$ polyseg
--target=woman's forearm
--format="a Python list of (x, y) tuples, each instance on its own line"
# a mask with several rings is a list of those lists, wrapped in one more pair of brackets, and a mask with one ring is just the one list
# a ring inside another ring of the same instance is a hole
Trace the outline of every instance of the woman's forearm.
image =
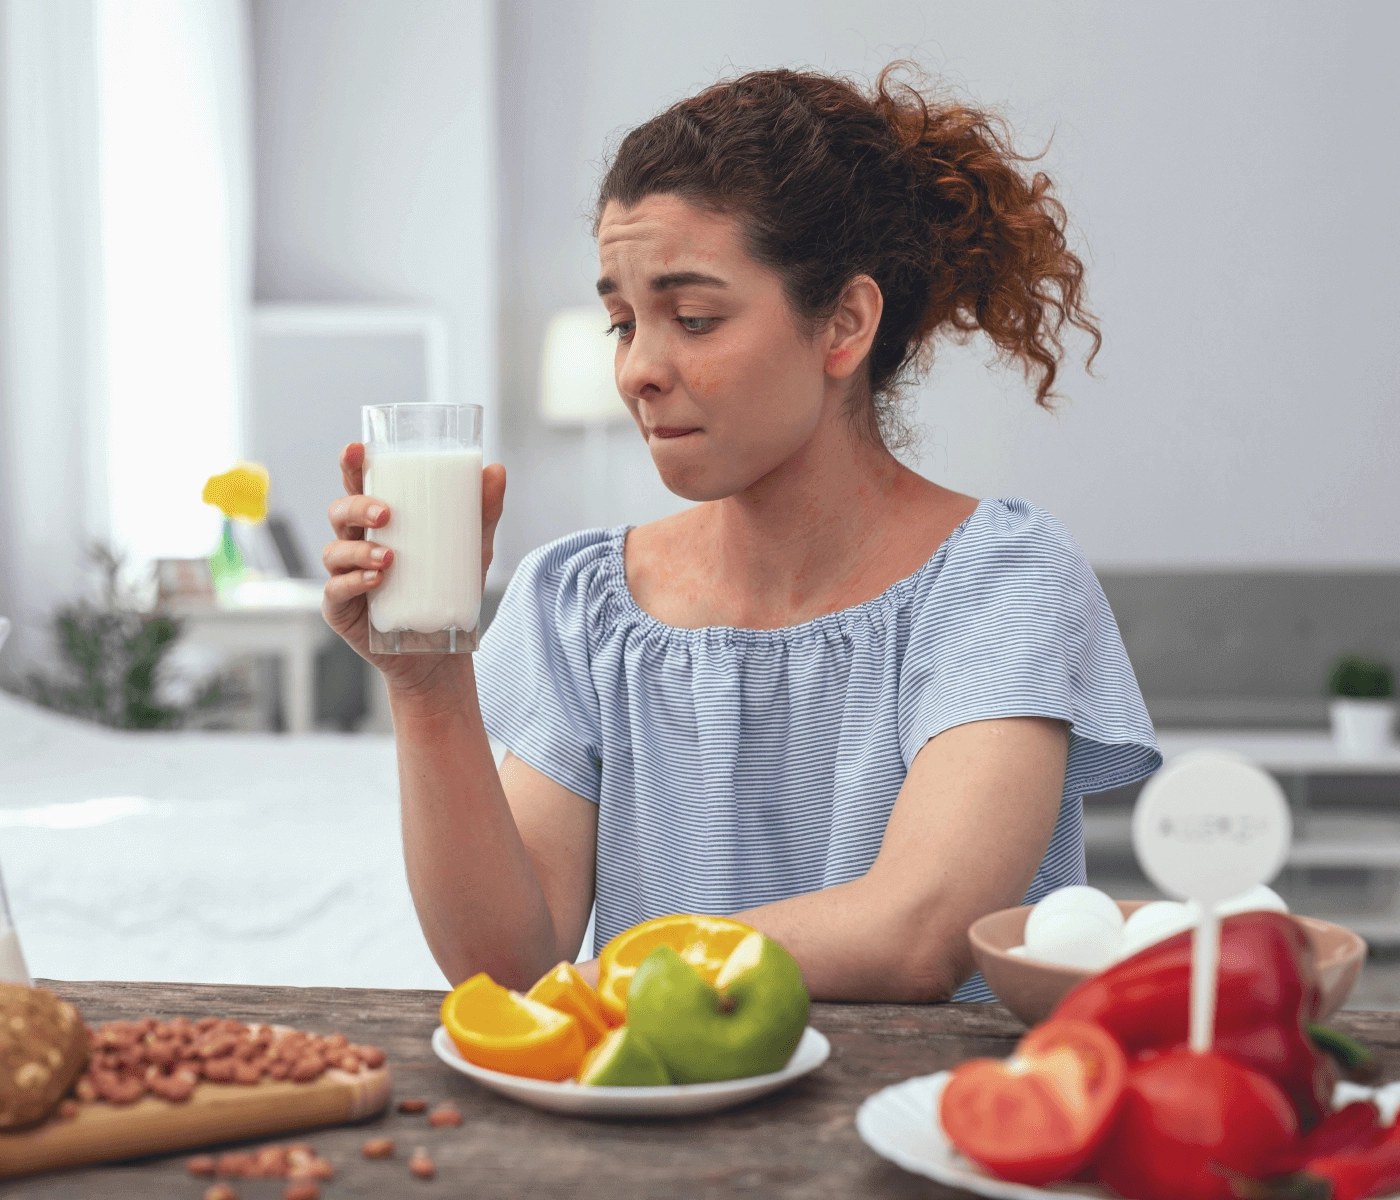
[(929, 1002), (948, 999), (973, 970), (965, 936), (891, 902), (891, 897), (877, 895), (867, 877), (741, 912), (734, 916), (782, 944), (800, 964), (805, 982), (814, 999), (836, 1001)]
[(525, 988), (562, 957), (572, 957), (572, 948), (561, 952), (553, 916), (503, 790), (480, 713), (470, 659), (461, 665), (460, 685), (446, 694), (389, 694), (397, 743), (405, 862), (410, 889), (429, 948), (452, 985), (482, 970), (507, 987)]

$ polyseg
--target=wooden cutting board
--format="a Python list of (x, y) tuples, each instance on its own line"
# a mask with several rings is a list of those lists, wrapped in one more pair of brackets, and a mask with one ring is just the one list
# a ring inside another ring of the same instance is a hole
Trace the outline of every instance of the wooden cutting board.
[(224, 1142), (265, 1137), (366, 1119), (382, 1111), (390, 1098), (391, 1082), (388, 1066), (352, 1074), (333, 1068), (311, 1083), (263, 1080), (254, 1086), (201, 1081), (188, 1101), (175, 1103), (149, 1095), (130, 1105), (113, 1105), (103, 1102), (82, 1103), (76, 1116), (65, 1119), (54, 1117), (31, 1129), (0, 1134), (0, 1178), (204, 1147)]

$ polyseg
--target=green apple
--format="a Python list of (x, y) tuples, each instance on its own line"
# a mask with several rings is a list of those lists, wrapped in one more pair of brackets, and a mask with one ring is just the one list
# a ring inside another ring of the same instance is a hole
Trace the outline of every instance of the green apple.
[(658, 1054), (627, 1024), (609, 1032), (590, 1053), (580, 1072), (579, 1083), (592, 1086), (654, 1086), (672, 1084), (672, 1078)]
[(755, 932), (744, 939), (730, 954), (712, 987), (670, 947), (658, 947), (642, 962), (630, 984), (627, 1001), (628, 1024), (659, 1054), (676, 1083), (697, 1083), (741, 1078), (781, 1070), (796, 1047), (808, 1022), (809, 998), (798, 965), (779, 944)]

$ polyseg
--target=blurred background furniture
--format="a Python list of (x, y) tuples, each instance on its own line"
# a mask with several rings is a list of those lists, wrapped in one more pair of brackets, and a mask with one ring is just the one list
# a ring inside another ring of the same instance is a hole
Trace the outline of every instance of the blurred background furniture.
[[(1329, 734), (1325, 682), (1330, 665), (1343, 654), (1359, 652), (1400, 664), (1400, 571), (1202, 571), (1100, 572), (1167, 758), (1202, 747), (1239, 753), (1274, 774), (1289, 796), (1295, 818), (1294, 845), (1277, 889), (1300, 911), (1348, 925), (1378, 947), (1400, 947), (1400, 746), (1366, 758), (1341, 754)], [(1086, 859), (1094, 883), (1126, 898), (1156, 896), (1133, 862), (1129, 838), (1130, 811), (1138, 787), (1086, 798)]]
[(580, 514), (582, 527), (598, 527), (611, 523), (607, 501), (611, 477), (608, 460), (608, 426), (632, 420), (617, 390), (614, 367), (614, 343), (608, 335), (606, 317), (596, 306), (567, 308), (555, 313), (546, 327), (540, 373), (540, 415), (547, 425), (559, 428), (582, 428), (584, 437), (584, 511)]
[(272, 657), (278, 662), (279, 707), (284, 728), (291, 733), (311, 732), (316, 726), (316, 699), (314, 690), (317, 654), (334, 636), (321, 615), (322, 586), (309, 580), (290, 579), (248, 580), (227, 591), (211, 603), (172, 601), (166, 611), (182, 620), (185, 638), (191, 643), (210, 646), (232, 653)]

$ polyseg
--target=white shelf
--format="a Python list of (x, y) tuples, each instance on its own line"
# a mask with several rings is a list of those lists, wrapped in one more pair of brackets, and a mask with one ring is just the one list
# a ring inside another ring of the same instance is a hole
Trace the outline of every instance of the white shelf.
[(1159, 745), (1166, 761), (1193, 750), (1211, 749), (1235, 752), (1271, 772), (1287, 775), (1332, 774), (1400, 774), (1400, 746), (1393, 743), (1377, 756), (1357, 757), (1341, 754), (1328, 732), (1288, 731), (1241, 731), (1223, 730), (1174, 730), (1158, 732)]

